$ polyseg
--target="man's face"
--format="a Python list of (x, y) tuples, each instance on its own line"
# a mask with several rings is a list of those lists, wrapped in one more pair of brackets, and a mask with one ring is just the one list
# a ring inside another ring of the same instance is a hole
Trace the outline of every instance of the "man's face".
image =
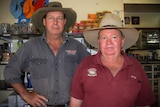
[(110, 55), (118, 55), (120, 53), (121, 49), (123, 46), (125, 40), (124, 37), (123, 38), (119, 30), (115, 29), (103, 29), (105, 30), (101, 30), (99, 34), (99, 40), (98, 40), (101, 52), (103, 53), (101, 54)]
[(62, 33), (64, 29), (64, 27), (66, 23), (66, 19), (64, 18), (64, 14), (62, 12), (58, 11), (50, 11), (52, 12), (48, 12), (46, 15), (46, 18), (43, 18), (43, 23), (46, 28), (46, 32), (50, 34), (58, 35)]

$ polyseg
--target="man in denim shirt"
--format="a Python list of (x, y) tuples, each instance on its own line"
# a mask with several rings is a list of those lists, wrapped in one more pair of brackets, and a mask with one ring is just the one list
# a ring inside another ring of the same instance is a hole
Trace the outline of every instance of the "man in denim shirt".
[[(70, 97), (70, 86), (73, 74), (77, 66), (81, 61), (85, 57), (89, 55), (85, 46), (73, 38), (69, 38), (64, 35), (64, 32), (68, 30), (72, 26), (76, 19), (76, 15), (75, 11), (69, 8), (62, 8), (61, 3), (57, 2), (51, 2), (45, 7), (41, 8), (34, 12), (32, 19), (33, 24), (41, 31), (45, 28), (44, 32), (41, 37), (37, 37), (23, 44), (21, 48), (11, 57), (9, 62), (4, 71), (5, 79), (7, 83), (11, 84), (15, 91), (29, 104), (34, 107), (64, 107), (67, 102), (68, 104)], [(30, 72), (30, 79), (33, 89), (32, 93), (27, 91), (23, 84), (23, 80), (21, 80), (22, 71)]]

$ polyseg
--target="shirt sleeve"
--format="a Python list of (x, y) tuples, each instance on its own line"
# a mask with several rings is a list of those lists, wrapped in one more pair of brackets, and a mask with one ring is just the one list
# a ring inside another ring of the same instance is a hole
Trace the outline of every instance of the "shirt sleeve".
[(21, 48), (17, 50), (17, 52), (10, 58), (9, 62), (6, 66), (4, 70), (4, 77), (6, 82), (10, 84), (15, 83), (21, 83), (23, 82), (22, 78), (21, 78), (23, 74), (22, 71), (23, 70), (26, 68), (27, 68), (28, 63), (27, 62), (28, 56), (27, 58), (27, 53), (28, 53), (26, 44), (23, 44)]
[(82, 68), (82, 66), (83, 60), (82, 63), (80, 63), (73, 77), (71, 88), (71, 96), (78, 99), (83, 100), (84, 93), (83, 90), (82, 75), (82, 71), (83, 73)]
[(87, 46), (86, 48), (83, 44), (79, 43), (79, 50), (78, 54), (79, 58), (79, 64), (86, 56), (91, 55), (87, 50)]
[(154, 93), (152, 89), (151, 84), (147, 76), (147, 75), (142, 67), (140, 67), (139, 70), (141, 71), (142, 79), (142, 84), (141, 89), (136, 101), (136, 105), (139, 106), (149, 105), (153, 104), (156, 100)]

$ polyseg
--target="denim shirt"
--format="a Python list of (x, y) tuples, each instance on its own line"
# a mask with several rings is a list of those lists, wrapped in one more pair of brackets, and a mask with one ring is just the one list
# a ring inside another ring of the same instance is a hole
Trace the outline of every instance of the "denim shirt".
[(30, 77), (33, 89), (38, 93), (44, 96), (49, 100), (48, 104), (51, 105), (65, 104), (65, 103), (69, 102), (70, 96), (70, 86), (73, 74), (74, 74), (76, 68), (83, 58), (89, 55), (85, 46), (76, 40), (73, 40), (75, 39), (64, 36), (64, 42), (59, 49), (57, 54), (56, 57), (47, 43), (45, 34), (44, 33), (41, 37), (37, 37), (29, 41), (22, 45), (22, 47), (11, 57), (9, 62), (4, 71), (4, 75), (6, 82), (11, 83), (9, 84), (16, 83), (22, 83), (23, 80), (21, 79), (22, 71), (28, 72), (30, 73)]

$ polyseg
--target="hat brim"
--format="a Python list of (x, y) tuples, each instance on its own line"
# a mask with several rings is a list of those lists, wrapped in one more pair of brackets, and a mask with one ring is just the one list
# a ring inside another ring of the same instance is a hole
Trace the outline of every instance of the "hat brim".
[(35, 26), (35, 28), (36, 28), (42, 32), (43, 32), (45, 28), (44, 29), (43, 21), (42, 21), (44, 16), (47, 12), (54, 11), (60, 11), (64, 13), (67, 21), (65, 27), (64, 26), (64, 31), (70, 30), (68, 29), (73, 25), (76, 20), (77, 16), (75, 11), (70, 8), (66, 8), (52, 7), (44, 7), (42, 8), (41, 8), (34, 12), (34, 13), (32, 17), (32, 22)]
[(98, 38), (98, 33), (100, 30), (107, 29), (117, 29), (121, 31), (125, 37), (125, 41), (122, 49), (124, 50), (129, 48), (135, 44), (138, 39), (139, 35), (138, 31), (137, 30), (133, 28), (121, 27), (102, 27), (100, 28), (96, 28), (85, 30), (83, 33), (85, 40), (92, 46), (98, 49), (99, 49)]

